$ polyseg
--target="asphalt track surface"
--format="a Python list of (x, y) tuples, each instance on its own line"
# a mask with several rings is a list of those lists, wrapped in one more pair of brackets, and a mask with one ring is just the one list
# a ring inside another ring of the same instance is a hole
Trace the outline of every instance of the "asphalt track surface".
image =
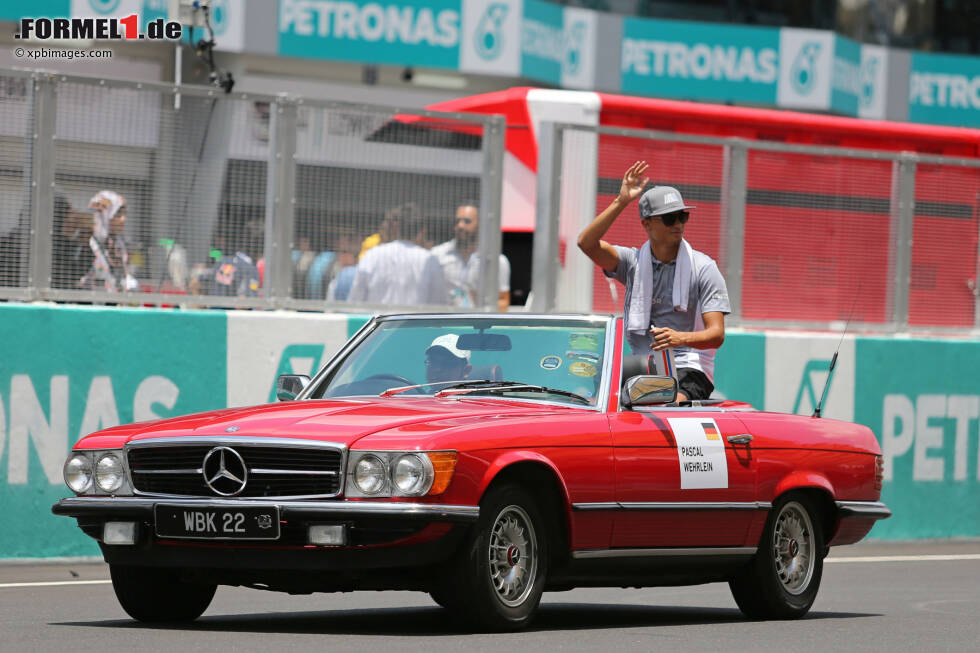
[(742, 618), (725, 584), (680, 588), (622, 589), (586, 589), (546, 594), (537, 619), (527, 631), (504, 635), (467, 632), (424, 594), (404, 592), (367, 592), (297, 596), (221, 586), (207, 612), (195, 623), (179, 627), (142, 625), (129, 619), (116, 602), (104, 564), (79, 562), (56, 564), (0, 564), (0, 651), (197, 651), (360, 651), (378, 653), (393, 651), (661, 651), (952, 651), (980, 651), (980, 540), (897, 543), (868, 543), (834, 549), (825, 566), (823, 582), (816, 603), (806, 619), (787, 622), (752, 622)]

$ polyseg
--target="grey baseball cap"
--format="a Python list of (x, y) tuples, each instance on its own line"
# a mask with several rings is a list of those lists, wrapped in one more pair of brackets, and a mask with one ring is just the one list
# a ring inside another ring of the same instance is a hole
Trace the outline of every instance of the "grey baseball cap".
[(644, 192), (639, 203), (639, 211), (641, 218), (647, 218), (683, 210), (687, 210), (697, 208), (685, 204), (680, 192), (676, 188), (668, 186), (656, 186)]

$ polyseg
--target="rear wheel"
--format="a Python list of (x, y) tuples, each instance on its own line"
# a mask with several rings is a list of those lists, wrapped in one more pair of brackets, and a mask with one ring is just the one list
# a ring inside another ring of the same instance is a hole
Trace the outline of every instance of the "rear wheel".
[(730, 581), (730, 588), (741, 611), (750, 618), (763, 619), (788, 619), (801, 617), (807, 613), (815, 600), (822, 576), (823, 556), (823, 536), (819, 514), (811, 501), (801, 494), (785, 496), (777, 502), (770, 514), (763, 532), (758, 551), (749, 565)]
[(216, 590), (216, 584), (195, 584), (181, 581), (173, 571), (168, 569), (111, 565), (110, 572), (114, 591), (123, 609), (134, 619), (145, 622), (188, 622), (198, 618), (207, 608), (212, 600)]
[(548, 556), (546, 527), (538, 506), (527, 492), (519, 486), (509, 484), (490, 489), (480, 504), (480, 519), (467, 536), (463, 546), (450, 565), (450, 572), (444, 584), (432, 594), (437, 602), (482, 627), (497, 631), (521, 629), (530, 623), (538, 606), (545, 583)]

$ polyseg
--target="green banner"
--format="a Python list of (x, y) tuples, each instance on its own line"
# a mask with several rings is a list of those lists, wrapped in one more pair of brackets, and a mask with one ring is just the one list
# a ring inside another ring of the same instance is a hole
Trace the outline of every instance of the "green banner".
[(766, 335), (759, 333), (727, 333), (724, 345), (716, 352), (714, 382), (717, 393), (727, 398), (748, 403), (757, 409), (763, 410), (765, 403), (766, 368), (765, 370)]
[(623, 35), (621, 49), (622, 88), (624, 92), (661, 97), (718, 101), (732, 101), (776, 104), (779, 63), (780, 31), (774, 28), (720, 25), (687, 21), (632, 18), (623, 18)]
[(964, 127), (980, 127), (980, 58), (972, 56), (937, 54), (914, 52), (911, 56), (909, 83), (909, 100), (908, 115), (910, 121)]
[(980, 436), (977, 431), (980, 418), (980, 343), (973, 341), (858, 339), (856, 346), (857, 365), (856, 376), (855, 421), (869, 426), (879, 438), (884, 456), (885, 476), (883, 499), (893, 511), (893, 517), (876, 524), (871, 536), (890, 539), (980, 536)]
[(225, 407), (226, 320), (224, 311), (186, 313), (120, 308), (94, 308), (0, 305), (0, 503), (4, 508), (4, 527), (0, 531), (0, 558), (84, 556), (99, 554), (95, 542), (80, 532), (73, 520), (54, 516), (49, 509), (59, 498), (70, 495), (62, 478), (62, 465), (73, 444), (87, 433), (110, 426)]
[(281, 55), (384, 64), (457, 69), (459, 60), (460, 22), (460, 0), (428, 0), (423, 4), (401, 0), (378, 2), (359, 0), (341, 3), (319, 3), (302, 0), (279, 0), (279, 51)]

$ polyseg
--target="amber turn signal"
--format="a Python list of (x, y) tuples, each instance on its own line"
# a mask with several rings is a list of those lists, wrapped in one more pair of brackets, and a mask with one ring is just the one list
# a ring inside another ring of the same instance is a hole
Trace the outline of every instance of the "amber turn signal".
[(444, 451), (440, 452), (427, 452), (427, 456), (431, 462), (433, 469), (433, 483), (427, 495), (437, 495), (443, 493), (447, 488), (453, 476), (457, 460), (457, 453), (453, 451)]

